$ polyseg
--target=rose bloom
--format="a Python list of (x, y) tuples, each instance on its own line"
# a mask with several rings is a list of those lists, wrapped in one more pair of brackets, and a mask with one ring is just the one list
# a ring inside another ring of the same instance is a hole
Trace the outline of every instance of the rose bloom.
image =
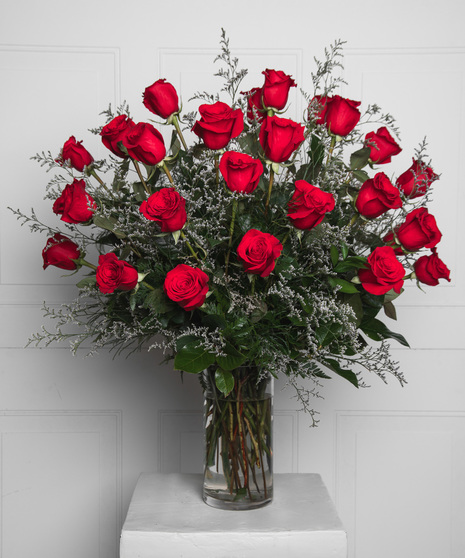
[(438, 244), (442, 236), (437, 226), (434, 216), (430, 214), (426, 208), (420, 207), (407, 214), (405, 221), (396, 230), (396, 235), (399, 241), (407, 251), (414, 252), (422, 248), (432, 248)]
[(185, 200), (174, 188), (166, 187), (161, 189), (153, 194), (145, 201), (140, 205), (140, 212), (148, 219), (157, 222), (160, 226), (162, 232), (174, 232), (182, 229), (187, 219), (185, 207)]
[(185, 264), (180, 264), (167, 273), (164, 283), (164, 290), (167, 296), (186, 310), (189, 311), (202, 306), (206, 298), (208, 291), (208, 284), (209, 278), (207, 274), (198, 268), (195, 268)]
[(165, 157), (166, 151), (163, 138), (160, 132), (153, 126), (149, 123), (138, 123), (132, 127), (128, 134), (123, 139), (123, 144), (126, 148), (130, 157), (149, 166), (154, 166), (161, 162)]
[(287, 102), (289, 91), (291, 87), (296, 87), (296, 84), (293, 79), (282, 71), (278, 71), (267, 69), (262, 72), (265, 77), (265, 82), (262, 89), (263, 106), (274, 109), (278, 111), (284, 109)]
[(287, 161), (291, 155), (300, 145), (304, 140), (304, 127), (300, 124), (296, 123), (290, 119), (286, 119), (275, 116), (271, 117), (267, 116), (262, 123), (259, 135), (259, 140), (267, 158), (273, 162), (279, 163)]
[(179, 102), (177, 93), (173, 85), (166, 81), (166, 79), (159, 79), (150, 86), (146, 88), (143, 94), (143, 103), (148, 110), (161, 117), (167, 119), (174, 113), (179, 112)]
[(78, 180), (74, 179), (73, 183), (66, 185), (60, 197), (56, 199), (53, 205), (53, 213), (61, 215), (61, 220), (65, 222), (74, 224), (87, 222), (92, 219), (93, 214), (97, 206), (93, 198), (85, 191), (86, 184), (84, 180)]
[(375, 132), (369, 132), (365, 137), (365, 145), (370, 148), (370, 158), (373, 163), (383, 164), (391, 162), (391, 157), (400, 153), (402, 150), (392, 137), (386, 127), (381, 127)]
[(219, 168), (227, 186), (231, 191), (250, 194), (256, 189), (263, 171), (263, 166), (260, 160), (255, 159), (247, 154), (231, 151), (226, 151), (223, 155), (220, 161)]
[(433, 171), (431, 167), (418, 160), (412, 159), (413, 162), (410, 168), (400, 175), (396, 181), (396, 185), (404, 194), (410, 198), (420, 197), (425, 194), (427, 190), (431, 185), (433, 181), (439, 178)]
[(291, 219), (293, 224), (296, 228), (305, 230), (312, 229), (324, 219), (326, 213), (332, 211), (335, 206), (335, 201), (332, 194), (325, 192), (303, 180), (297, 180), (295, 184), (295, 191), (291, 199), (288, 204), (289, 210), (287, 216)]
[(239, 109), (234, 110), (225, 103), (219, 101), (210, 105), (204, 104), (199, 107), (199, 112), (201, 116), (200, 120), (196, 121), (192, 130), (196, 135), (202, 139), (207, 148), (214, 150), (218, 150), (224, 148), (232, 138), (238, 137), (243, 130), (244, 124), (242, 111)]
[(104, 255), (99, 255), (99, 264), (96, 271), (96, 280), (100, 291), (105, 294), (113, 293), (117, 289), (128, 291), (132, 290), (138, 284), (138, 274), (137, 269), (123, 260), (119, 260), (114, 253), (109, 253)]
[(323, 120), (324, 123), (331, 134), (343, 137), (350, 133), (355, 127), (359, 121), (361, 116), (360, 112), (357, 107), (362, 103), (359, 102), (343, 98), (338, 95), (327, 98), (322, 112), (324, 113)]
[(64, 162), (69, 163), (71, 167), (81, 172), (83, 171), (85, 167), (90, 165), (94, 160), (90, 153), (84, 148), (81, 141), (78, 143), (73, 135), (64, 143), (61, 154), (61, 160)]
[(402, 202), (399, 191), (390, 181), (384, 173), (381, 172), (376, 174), (373, 178), (364, 182), (359, 191), (356, 201), (356, 207), (358, 212), (366, 218), (372, 219), (377, 217), (391, 209), (396, 209), (402, 207)]
[(77, 260), (81, 255), (78, 245), (65, 236), (59, 233), (55, 233), (53, 237), (48, 239), (46, 245), (42, 252), (43, 262), (43, 269), (46, 269), (50, 265), (66, 270), (73, 270), (77, 269), (77, 263), (72, 260)]
[(127, 158), (127, 154), (120, 149), (117, 143), (123, 142), (123, 140), (129, 132), (135, 125), (132, 119), (125, 115), (119, 115), (102, 128), (100, 134), (102, 138), (102, 143), (115, 155), (122, 158)]
[(246, 273), (256, 274), (266, 278), (273, 271), (277, 259), (280, 255), (283, 247), (280, 241), (272, 235), (255, 229), (250, 229), (243, 237), (237, 248), (238, 259), (242, 264)]
[(327, 110), (328, 106), (328, 101), (332, 98), (325, 96), (319, 95), (315, 95), (310, 103), (308, 113), (309, 119), (316, 118), (315, 123), (319, 125), (324, 124)]
[(400, 293), (404, 282), (405, 271), (401, 263), (398, 261), (392, 248), (388, 246), (376, 247), (367, 259), (368, 269), (359, 269), (358, 275), (363, 287), (368, 293), (376, 295), (382, 295), (393, 289), (395, 292)]
[(414, 264), (414, 268), (417, 279), (421, 282), (431, 286), (435, 286), (439, 284), (439, 279), (443, 278), (450, 282), (450, 271), (441, 259), (438, 257), (436, 248), (432, 248), (432, 255), (425, 255), (419, 258)]
[(264, 109), (262, 103), (262, 88), (256, 87), (247, 92), (241, 92), (241, 94), (247, 96), (247, 118), (251, 121), (257, 120), (260, 122), (264, 119)]

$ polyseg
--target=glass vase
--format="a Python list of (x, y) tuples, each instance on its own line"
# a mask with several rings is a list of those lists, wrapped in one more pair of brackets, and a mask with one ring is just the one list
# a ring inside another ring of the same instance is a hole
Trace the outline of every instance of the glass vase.
[(215, 370), (209, 369), (203, 373), (205, 433), (205, 458), (203, 498), (208, 505), (221, 509), (240, 510), (252, 509), (264, 506), (272, 501), (273, 489), (272, 456), (273, 386), (271, 374), (258, 375), (257, 369), (250, 367), (242, 367), (233, 371), (235, 382), (234, 389), (226, 396), (218, 390), (215, 384)]

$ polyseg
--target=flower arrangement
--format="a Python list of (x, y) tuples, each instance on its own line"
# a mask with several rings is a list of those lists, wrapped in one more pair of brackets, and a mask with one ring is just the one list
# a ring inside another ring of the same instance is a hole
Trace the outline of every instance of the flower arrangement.
[[(74, 351), (87, 339), (93, 351), (106, 346), (117, 352), (145, 347), (162, 349), (177, 370), (193, 374), (213, 370), (216, 387), (224, 397), (241, 387), (234, 370), (247, 368), (256, 383), (267, 372), (285, 375), (296, 391), (304, 408), (311, 412), (310, 395), (334, 374), (358, 386), (363, 385), (363, 368), (385, 379), (390, 372), (403, 383), (404, 377), (389, 355), (388, 338), (407, 346), (405, 338), (391, 331), (377, 315), (381, 312), (395, 320), (394, 300), (400, 295), (407, 280), (436, 286), (441, 278), (449, 281), (449, 271), (436, 252), (441, 236), (435, 219), (426, 207), (436, 175), (426, 159), (424, 142), (415, 153), (412, 166), (395, 179), (389, 176), (388, 163), (401, 151), (393, 118), (372, 104), (361, 110), (360, 102), (341, 97), (336, 92), (341, 80), (332, 74), (341, 63), (342, 42), (332, 45), (312, 76), (314, 92), (304, 95), (307, 109), (302, 123), (283, 117), (294, 80), (282, 71), (266, 68), (262, 85), (242, 93), (239, 86), (246, 73), (232, 56), (223, 31), (220, 56), (224, 99), (205, 93), (195, 95), (201, 103), (196, 113), (182, 115), (177, 90), (164, 79), (158, 79), (142, 94), (144, 107), (174, 129), (170, 146), (151, 122), (134, 123), (126, 105), (106, 112), (106, 123), (92, 132), (99, 135), (110, 156), (98, 162), (73, 135), (64, 143), (59, 157), (43, 152), (34, 158), (55, 172), (45, 194), (62, 226), (47, 226), (18, 210), (13, 212), (34, 230), (49, 234), (43, 253), (44, 269), (50, 266), (75, 272), (87, 269), (91, 272), (78, 278), (78, 299), (57, 309), (46, 309), (46, 315), (56, 321), (56, 331), (36, 333), (31, 341), (41, 344), (70, 339)], [(309, 379), (311, 386), (304, 389), (298, 379)], [(78, 324), (79, 330), (67, 331), (68, 324)], [(185, 142), (186, 129), (195, 141)], [(85, 254), (97, 250), (93, 260)]]

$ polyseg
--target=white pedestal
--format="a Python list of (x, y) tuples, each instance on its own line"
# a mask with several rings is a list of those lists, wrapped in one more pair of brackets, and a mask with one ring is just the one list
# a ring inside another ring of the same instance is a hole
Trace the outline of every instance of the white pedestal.
[(292, 558), (296, 557), (327, 558), (347, 558), (347, 543), (346, 534), (320, 476), (316, 474), (274, 474), (274, 501), (266, 507), (249, 511), (223, 511), (208, 506), (201, 500), (202, 476), (177, 474), (142, 474), (138, 481), (121, 535), (120, 558)]

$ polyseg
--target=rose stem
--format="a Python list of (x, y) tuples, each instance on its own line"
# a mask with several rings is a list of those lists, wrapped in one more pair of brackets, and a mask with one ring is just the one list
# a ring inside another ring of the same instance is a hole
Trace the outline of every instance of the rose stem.
[(228, 268), (230, 255), (232, 244), (234, 228), (238, 204), (238, 200), (234, 199), (233, 202), (232, 210), (232, 214), (230, 228), (229, 234), (230, 233), (228, 245), (228, 251), (226, 255), (225, 264), (225, 274), (227, 277), (228, 273)]
[(187, 145), (184, 139), (182, 132), (180, 128), (178, 119), (176, 115), (175, 115), (173, 119), (173, 124), (185, 150), (187, 151), (188, 149)]
[(272, 168), (270, 166), (270, 177), (269, 181), (268, 192), (265, 207), (265, 215), (267, 215), (269, 203), (270, 203), (271, 193), (273, 185), (274, 177), (274, 172)]
[(182, 230), (180, 233), (181, 239), (182, 237), (185, 242), (193, 256), (195, 257), (198, 262), (200, 262), (200, 260), (197, 254), (192, 247), (186, 236)]
[(98, 269), (96, 268), (98, 267), (90, 263), (85, 260), (79, 260), (79, 261), (81, 264), (82, 265), (90, 268), (94, 270)]
[(99, 177), (94, 169), (92, 169), (91, 174), (105, 189), (108, 193), (111, 193), (107, 186), (106, 185), (100, 177)]
[(329, 150), (328, 155), (326, 162), (326, 164), (327, 166), (332, 156), (333, 151), (336, 143), (336, 137), (334, 136), (332, 136)]
[(167, 176), (174, 189), (175, 187), (174, 181), (170, 172), (165, 162), (163, 162), (163, 164), (162, 168)]
[(150, 196), (150, 192), (146, 183), (142, 175), (138, 162), (134, 159), (132, 159), (133, 162), (138, 175), (145, 189), (147, 194)]

